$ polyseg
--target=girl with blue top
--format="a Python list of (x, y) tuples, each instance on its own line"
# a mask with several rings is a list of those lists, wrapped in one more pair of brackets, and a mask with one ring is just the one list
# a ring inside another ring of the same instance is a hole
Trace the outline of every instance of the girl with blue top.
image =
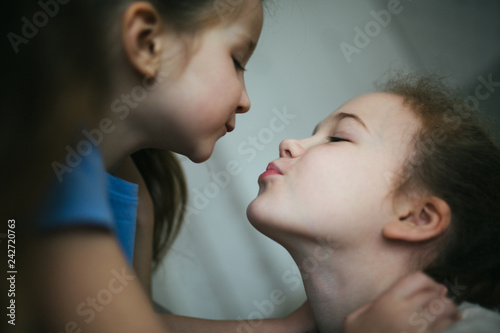
[[(116, 0), (92, 3), (101, 18), (110, 23), (102, 38), (107, 47), (108, 71), (111, 89), (104, 104), (105, 115), (94, 128), (82, 127), (80, 140), (74, 145), (66, 147), (66, 156), (51, 165), (57, 179), (40, 214), (39, 227), (46, 232), (40, 247), (38, 298), (41, 305), (39, 315), (45, 328), (54, 331), (81, 332), (237, 332), (240, 323), (234, 321), (214, 321), (155, 314), (150, 301), (151, 264), (157, 262), (178, 230), (187, 196), (181, 168), (171, 152), (180, 153), (198, 164), (209, 158), (218, 139), (235, 129), (235, 115), (250, 110), (250, 101), (245, 88), (244, 75), (245, 67), (259, 39), (263, 22), (263, 6), (260, 0), (234, 1), (140, 1)], [(271, 319), (256, 323), (255, 332), (303, 332), (316, 330), (310, 308), (306, 303), (301, 309), (284, 319)], [(421, 304), (418, 297), (401, 301), (408, 306), (394, 309), (380, 305), (380, 317), (404, 315), (401, 311), (413, 311)], [(416, 277), (412, 287), (416, 295), (424, 290), (439, 294), (440, 287), (428, 279)], [(376, 325), (378, 321), (359, 315), (358, 319)], [(395, 291), (409, 286), (407, 281), (393, 286)], [(388, 298), (381, 297), (378, 304), (386, 304)]]

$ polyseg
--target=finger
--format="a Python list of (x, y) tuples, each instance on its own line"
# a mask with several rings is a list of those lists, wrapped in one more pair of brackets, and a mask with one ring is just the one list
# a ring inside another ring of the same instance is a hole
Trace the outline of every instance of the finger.
[(451, 306), (446, 302), (441, 299), (439, 293), (432, 291), (427, 291), (418, 293), (406, 300), (402, 301), (399, 306), (401, 311), (400, 313), (404, 316), (400, 320), (413, 321), (424, 321), (430, 324), (436, 320), (440, 320), (445, 317), (450, 319), (453, 312), (453, 306)]
[(413, 296), (408, 299), (404, 303), (408, 310), (413, 311), (413, 313), (430, 315), (431, 317), (435, 317), (442, 314), (445, 310), (448, 303), (446, 303), (441, 299), (439, 294), (435, 292), (431, 291), (424, 291), (413, 295)]
[(441, 298), (440, 298), (443, 302), (445, 306), (445, 308), (443, 312), (443, 316), (447, 316), (451, 318), (456, 320), (460, 320), (461, 318), (461, 313), (456, 304), (450, 299), (446, 296), (447, 292), (447, 288), (444, 288), (441, 294)]
[(346, 320), (356, 318), (361, 315), (369, 309), (373, 304), (373, 302), (369, 302), (356, 310), (347, 316)]
[(432, 293), (428, 292), (417, 295), (411, 301), (418, 309), (413, 315), (426, 320), (430, 327), (436, 327), (443, 324), (440, 322), (454, 322), (458, 320), (460, 316), (460, 314), (456, 306), (448, 301)]
[(387, 292), (393, 294), (393, 296), (399, 299), (404, 299), (409, 298), (418, 293), (427, 290), (439, 292), (441, 290), (442, 286), (420, 271), (407, 276), (403, 278), (389, 289)]
[(454, 303), (447, 303), (445, 302), (441, 304), (443, 306), (441, 311), (437, 312), (437, 308), (435, 303), (433, 307), (432, 301), (428, 309), (438, 315), (436, 321), (447, 319), (454, 321), (460, 320), (461, 318), (461, 314), (459, 310)]
[(450, 318), (443, 318), (445, 319), (435, 321), (429, 325), (428, 330), (429, 333), (440, 332), (441, 332), (447, 329), (453, 325), (457, 322), (457, 320)]
[[(425, 305), (428, 308), (434, 309), (434, 312), (438, 312), (441, 307), (441, 312), (445, 312), (455, 316), (459, 315), (459, 311), (453, 301), (446, 296), (448, 291), (448, 289), (444, 286), (442, 286), (440, 292), (437, 294), (435, 294), (435, 297), (431, 299), (429, 303)], [(429, 291), (429, 293), (433, 293), (433, 291)]]

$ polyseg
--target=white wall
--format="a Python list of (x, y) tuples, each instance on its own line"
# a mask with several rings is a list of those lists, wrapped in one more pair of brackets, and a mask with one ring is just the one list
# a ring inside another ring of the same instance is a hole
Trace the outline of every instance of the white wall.
[[(339, 45), (343, 42), (354, 45), (355, 27), (363, 29), (375, 19), (369, 12), (387, 9), (389, 1), (367, 0), (356, 1), (338, 0), (274, 0), (269, 9), (260, 43), (248, 67), (247, 86), (252, 102), (252, 109), (248, 114), (237, 116), (237, 129), (219, 142), (212, 158), (206, 164), (194, 165), (186, 159), (182, 159), (191, 193), (189, 204), (192, 210), (177, 241), (154, 277), (154, 299), (178, 314), (217, 319), (241, 319), (285, 315), (299, 305), (305, 298), (293, 261), (285, 250), (254, 230), (245, 217), (246, 207), (258, 192), (257, 178), (269, 162), (277, 158), (279, 141), (289, 137), (298, 138), (308, 136), (317, 123), (342, 103), (354, 96), (373, 90), (373, 85), (389, 68), (424, 68), (452, 75), (467, 87), (475, 87), (478, 75), (487, 76), (500, 59), (500, 1), (466, 1), (401, 0), (402, 13), (392, 16), (391, 23), (380, 29), (366, 46), (348, 62)], [(286, 302), (273, 310), (261, 308), (262, 300), (271, 300), (271, 293), (277, 289), (283, 291)], [(285, 111), (294, 116), (280, 126), (272, 119)], [(212, 197), (203, 202), (195, 190), (206, 191)], [(229, 164), (234, 175), (223, 177)], [(258, 149), (252, 148), (251, 137), (257, 138)], [(212, 176), (218, 174), (221, 178), (217, 182)]]

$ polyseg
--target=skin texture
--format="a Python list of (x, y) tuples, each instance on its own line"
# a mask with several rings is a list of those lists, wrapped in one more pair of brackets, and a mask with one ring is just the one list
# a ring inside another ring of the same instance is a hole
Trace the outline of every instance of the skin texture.
[[(139, 3), (131, 6), (125, 15), (123, 38), (127, 55), (128, 70), (117, 69), (115, 77), (117, 82), (116, 96), (121, 96), (124, 91), (132, 91), (137, 85), (142, 86), (144, 76), (155, 75), (147, 81), (150, 87), (146, 99), (135, 103), (135, 108), (129, 107), (129, 112), (121, 111), (126, 103), (116, 103), (111, 115), (116, 128), (106, 139), (102, 146), (105, 163), (111, 169), (124, 158), (134, 152), (144, 148), (155, 148), (164, 149), (183, 154), (195, 162), (202, 162), (209, 158), (212, 153), (216, 141), (236, 126), (235, 114), (247, 112), (250, 108), (250, 101), (245, 87), (244, 72), (238, 64), (246, 65), (259, 39), (263, 21), (262, 6), (258, 0), (244, 2), (238, 16), (228, 23), (224, 22), (207, 28), (194, 37), (187, 37), (176, 32), (163, 22), (157, 12), (146, 3)], [(135, 77), (136, 85), (117, 83), (128, 79), (134, 81)]]
[[(153, 6), (146, 2), (135, 2), (126, 9), (120, 22), (119, 30), (124, 54), (113, 60), (111, 68), (113, 89), (105, 108), (112, 111), (108, 115), (114, 129), (106, 135), (100, 147), (107, 170), (139, 184), (139, 206), (136, 245), (142, 248), (151, 242), (151, 204), (142, 182), (130, 160), (130, 154), (144, 148), (162, 148), (183, 154), (196, 162), (205, 161), (211, 154), (216, 141), (227, 131), (235, 126), (235, 114), (247, 112), (251, 106), (244, 86), (243, 73), (235, 60), (245, 66), (253, 50), (248, 40), (258, 41), (262, 24), (262, 8), (258, 0), (241, 2), (243, 7), (236, 17), (205, 30), (197, 36), (192, 48), (186, 48), (186, 36), (179, 35), (161, 17)], [(137, 274), (128, 268), (113, 235), (107, 231), (88, 228), (74, 228), (44, 237), (40, 245), (38, 276), (44, 277), (38, 281), (40, 315), (47, 331), (76, 331), (79, 327), (84, 332), (209, 332), (236, 331), (240, 322), (217, 322), (170, 316), (161, 316), (154, 313), (147, 293), (150, 281), (150, 250), (137, 248), (134, 260)], [(81, 303), (110, 288), (110, 283), (114, 277), (113, 272), (118, 272), (127, 277), (125, 288), (113, 295), (113, 300), (89, 322), (84, 321), (85, 317), (75, 315), (75, 311)], [(288, 318), (267, 321), (259, 328), (259, 332), (301, 332), (314, 330), (310, 310), (307, 304)], [(147, 98), (134, 99), (134, 89), (144, 87), (147, 92)]]
[[(247, 212), (250, 221), (259, 230), (284, 246), (300, 267), (309, 300), (320, 331), (340, 332), (346, 316), (364, 304), (375, 299), (399, 279), (420, 268), (414, 260), (421, 249), (420, 241), (431, 241), (442, 233), (449, 225), (450, 217), (448, 204), (438, 198), (426, 195), (395, 199), (392, 195), (392, 184), (385, 175), (397, 173), (410, 151), (412, 135), (418, 127), (419, 122), (412, 112), (405, 107), (401, 97), (390, 94), (378, 93), (358, 97), (346, 103), (319, 124), (312, 137), (299, 140), (284, 140), (280, 146), (280, 159), (274, 161), (272, 167), (279, 172), (259, 178), (260, 191), (258, 196), (249, 206)], [(426, 297), (409, 302), (425, 302)]]
[[(114, 126), (112, 132), (105, 137), (100, 147), (107, 170), (139, 184), (139, 206), (136, 244), (143, 249), (135, 249), (137, 275), (129, 269), (113, 235), (107, 231), (90, 228), (75, 228), (48, 235), (40, 240), (39, 263), (51, 263), (49, 267), (43, 264), (35, 270), (43, 278), (38, 281), (40, 312), (44, 327), (49, 331), (68, 331), (81, 329), (85, 332), (208, 332), (235, 331), (240, 323), (207, 321), (171, 316), (161, 316), (154, 313), (148, 295), (150, 281), (151, 251), (145, 248), (152, 238), (150, 197), (145, 192), (144, 185), (129, 157), (131, 153), (146, 147), (167, 149), (184, 154), (196, 162), (204, 161), (211, 155), (215, 142), (227, 131), (235, 128), (235, 114), (249, 111), (250, 103), (244, 84), (242, 66), (246, 65), (259, 38), (262, 25), (262, 9), (260, 1), (246, 1), (238, 16), (229, 22), (222, 22), (198, 35), (196, 46), (188, 58), (179, 51), (184, 49), (186, 39), (168, 28), (168, 22), (163, 22), (155, 8), (146, 2), (133, 3), (124, 13), (121, 24), (122, 38), (126, 57), (117, 59), (114, 78), (114, 92), (110, 97), (111, 113), (109, 117)], [(94, 318), (86, 322), (85, 317), (76, 315), (75, 311), (81, 303), (109, 287), (115, 270), (127, 277), (126, 285), (104, 309), (97, 310)], [(305, 320), (276, 319), (268, 321), (261, 327), (260, 332), (292, 332), (291, 325), (299, 332), (304, 330), (298, 325), (312, 325)], [(132, 100), (130, 92), (137, 86), (145, 86), (148, 91), (148, 98), (140, 102)], [(297, 313), (311, 317), (308, 306)], [(121, 104), (115, 103), (115, 96), (122, 96)], [(145, 74), (150, 78), (144, 81)]]
[[(447, 289), (443, 286), (436, 283), (424, 274), (420, 273), (415, 273), (400, 280), (374, 301), (369, 303), (347, 316), (344, 323), (344, 333), (369, 332), (373, 333), (402, 332), (439, 332), (445, 330), (460, 319), (460, 313), (445, 296)], [(440, 313), (430, 310), (433, 304), (445, 305)], [(420, 321), (415, 326), (415, 317)], [(374, 321), (378, 324), (373, 325)]]
[[(319, 125), (315, 134), (309, 138), (298, 140), (289, 139), (282, 142), (280, 146), (280, 159), (274, 162), (284, 176), (272, 176), (261, 180), (259, 196), (253, 201), (248, 210), (251, 220), (255, 226), (264, 228), (271, 227), (277, 232), (271, 232), (275, 240), (280, 241), (287, 235), (295, 233), (302, 238), (307, 237), (314, 239), (323, 232), (342, 240), (343, 244), (355, 247), (381, 229), (382, 224), (392, 212), (392, 201), (387, 196), (391, 188), (385, 177), (385, 173), (395, 173), (407, 155), (411, 131), (415, 118), (410, 111), (400, 112), (401, 102), (396, 96), (381, 94), (374, 94), (353, 99), (345, 104), (335, 113), (326, 119)], [(335, 118), (342, 113), (356, 114), (366, 125), (367, 129), (351, 117)], [(350, 141), (330, 142), (328, 136)], [(366, 223), (374, 219), (376, 223)], [(363, 206), (363, 210), (355, 209)], [(303, 223), (308, 220), (312, 223)]]

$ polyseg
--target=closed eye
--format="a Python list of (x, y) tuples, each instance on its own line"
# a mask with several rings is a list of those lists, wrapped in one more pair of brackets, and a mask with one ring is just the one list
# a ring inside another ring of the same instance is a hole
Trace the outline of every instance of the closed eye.
[(350, 142), (349, 140), (333, 136), (330, 136), (327, 138), (329, 142)]
[(238, 71), (243, 71), (243, 72), (247, 70), (242, 66), (241, 62), (240, 62), (234, 58), (233, 59), (233, 60), (235, 67)]

